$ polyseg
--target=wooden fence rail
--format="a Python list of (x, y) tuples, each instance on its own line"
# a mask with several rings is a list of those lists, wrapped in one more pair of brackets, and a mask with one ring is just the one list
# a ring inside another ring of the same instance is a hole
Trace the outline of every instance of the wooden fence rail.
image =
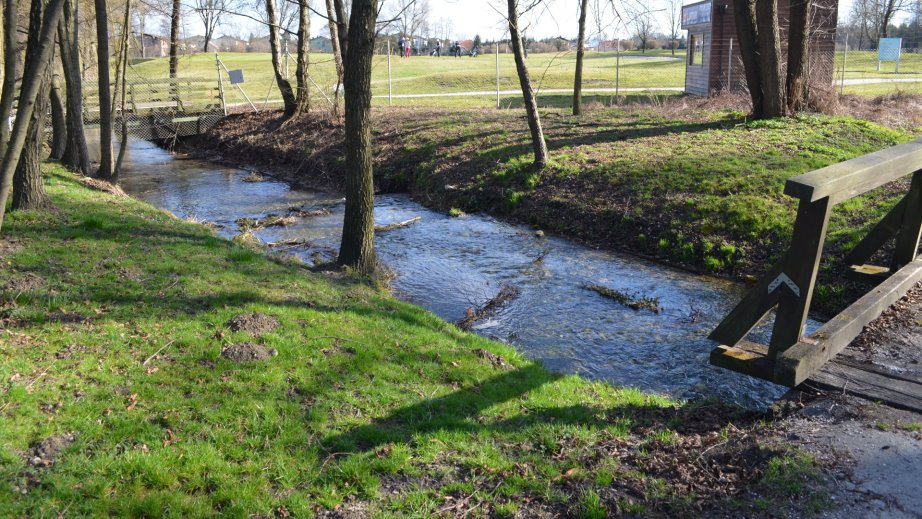
[[(790, 249), (778, 265), (752, 289), (709, 336), (720, 344), (711, 354), (712, 364), (793, 387), (805, 381), (851, 342), (869, 322), (875, 319), (922, 278), (922, 259), (917, 258), (922, 222), (922, 139), (920, 139), (814, 171), (788, 180), (784, 193), (800, 200)], [(850, 268), (850, 276), (879, 283), (874, 289), (808, 337), (803, 336), (812, 298), (831, 211), (835, 205), (907, 176), (913, 175), (908, 193), (845, 258)], [(776, 306), (776, 316), (768, 346), (747, 341), (745, 337)], [(865, 265), (890, 239), (895, 239), (894, 254), (888, 266)]]

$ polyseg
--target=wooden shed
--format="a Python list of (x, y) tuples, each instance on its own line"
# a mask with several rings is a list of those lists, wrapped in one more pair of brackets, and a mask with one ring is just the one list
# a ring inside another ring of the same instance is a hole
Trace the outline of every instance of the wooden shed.
[[(706, 0), (684, 6), (682, 12), (682, 29), (688, 31), (685, 90), (688, 94), (706, 96), (725, 91), (740, 92), (746, 89), (744, 70), (740, 57), (733, 3), (727, 0)], [(810, 85), (831, 88), (834, 70), (835, 36), (838, 4), (838, 0), (813, 0), (809, 57)], [(786, 53), (786, 46), (789, 21), (790, 0), (778, 0), (778, 6), (782, 45), (782, 51)]]

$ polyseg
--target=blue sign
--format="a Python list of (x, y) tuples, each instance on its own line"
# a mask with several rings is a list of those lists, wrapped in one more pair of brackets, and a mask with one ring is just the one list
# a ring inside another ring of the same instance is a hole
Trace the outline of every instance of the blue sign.
[(882, 38), (879, 42), (879, 54), (878, 61), (900, 61), (902, 38)]

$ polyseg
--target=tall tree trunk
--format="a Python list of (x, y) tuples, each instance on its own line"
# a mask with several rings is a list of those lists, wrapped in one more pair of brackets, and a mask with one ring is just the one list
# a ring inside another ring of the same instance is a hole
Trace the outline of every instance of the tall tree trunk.
[(10, 130), (8, 122), (12, 114), (16, 84), (17, 42), (18, 0), (5, 0), (3, 7), (3, 24), (4, 28), (3, 47), (4, 57), (2, 90), (0, 90), (0, 157), (2, 157), (10, 137)]
[(338, 79), (339, 84), (341, 84), (343, 76), (343, 61), (338, 32), (338, 26), (333, 4), (333, 0), (325, 0), (331, 42)]
[[(758, 59), (758, 29), (756, 25), (755, 0), (734, 0), (734, 14), (737, 27), (737, 39), (746, 77), (746, 82), (752, 102), (752, 116), (758, 119), (763, 117), (763, 105), (762, 82)], [(692, 52), (693, 48), (687, 51)]]
[(120, 130), (119, 149), (115, 163), (115, 176), (118, 177), (121, 173), (129, 138), (128, 131), (127, 118), (125, 114), (127, 85), (126, 78), (128, 61), (131, 13), (131, 1), (127, 0), (125, 4), (125, 12), (122, 27), (122, 32), (120, 42), (119, 64), (117, 71), (116, 84), (120, 85), (117, 89), (117, 94), (119, 98)]
[(46, 73), (37, 98), (35, 107), (28, 130), (26, 143), (22, 151), (19, 163), (14, 173), (11, 210), (38, 210), (50, 206), (50, 200), (44, 191), (41, 167), (43, 156), (44, 132), (50, 96), (50, 74)]
[(296, 67), (296, 84), (297, 88), (296, 99), (296, 114), (307, 113), (310, 109), (309, 61), (310, 43), (310, 0), (299, 0), (299, 12), (298, 41)]
[(529, 74), (524, 57), (524, 48), (519, 28), (519, 21), (517, 9), (517, 0), (507, 0), (509, 27), (515, 61), (521, 88), (535, 156), (534, 164), (536, 168), (543, 169), (547, 164), (548, 152), (542, 129), (536, 98), (530, 82)]
[(788, 42), (788, 56), (786, 80), (786, 86), (787, 106), (789, 113), (795, 113), (804, 109), (807, 105), (806, 78), (806, 68), (809, 50), (809, 38), (812, 4), (812, 0), (792, 0), (790, 7), (790, 22)]
[(79, 4), (71, 0), (65, 0), (62, 17), (58, 29), (58, 40), (65, 84), (65, 97), (67, 116), (66, 120), (68, 137), (62, 162), (66, 166), (82, 175), (90, 175), (90, 161), (85, 132), (83, 104), (82, 71), (80, 63), (78, 22), (79, 18), (77, 9)]
[(44, 131), (49, 102), (52, 56), (48, 57), (47, 63), (36, 62), (41, 57), (37, 54), (39, 50), (38, 41), (43, 21), (45, 4), (45, 0), (32, 0), (29, 15), (29, 27), (27, 39), (27, 52), (25, 60), (26, 66), (36, 63), (43, 68), (40, 88), (36, 98), (34, 110), (30, 117), (26, 138), (13, 179), (12, 210), (35, 210), (45, 208), (50, 202), (43, 189), (41, 166), (45, 140)]
[(280, 91), (282, 97), (284, 110), (284, 119), (289, 119), (295, 114), (297, 107), (294, 93), (290, 83), (282, 74), (281, 57), (281, 46), (278, 21), (275, 0), (265, 0), (266, 10), (268, 20), (269, 32), (269, 39), (271, 54), (271, 59), (276, 83)]
[(51, 78), (49, 99), (51, 110), (52, 132), (52, 137), (50, 153), (49, 157), (54, 160), (61, 161), (65, 152), (68, 140), (66, 113), (61, 87), (59, 75), (55, 72)]
[(573, 105), (572, 110), (573, 115), (580, 115), (581, 111), (582, 91), (582, 83), (585, 47), (585, 39), (586, 21), (588, 6), (588, 0), (581, 0), (578, 24), (577, 52), (576, 56)]
[(172, 4), (170, 30), (169, 55), (169, 77), (174, 80), (178, 75), (179, 47), (178, 43), (180, 27), (181, 5), (180, 0), (173, 0)]
[(756, 4), (756, 21), (758, 28), (758, 59), (762, 82), (763, 106), (763, 116), (768, 117), (779, 117), (785, 115), (786, 106), (781, 57), (780, 32), (778, 17), (777, 0), (758, 0)]
[(36, 102), (44, 75), (50, 63), (55, 40), (55, 33), (63, 8), (64, 0), (50, 0), (46, 9), (36, 51), (32, 53), (37, 58), (26, 65), (23, 75), (19, 105), (15, 122), (3, 159), (0, 163), (0, 230), (5, 216), (5, 209), (12, 187), (13, 175), (17, 167), (27, 136), (29, 126), (36, 107)]
[(110, 181), (117, 181), (114, 175), (113, 162), (112, 135), (112, 95), (110, 81), (110, 54), (109, 49), (107, 0), (95, 0), (96, 20), (98, 81), (99, 114), (100, 122), (100, 162), (96, 177)]
[(345, 111), (346, 205), (338, 263), (350, 267), (363, 274), (372, 274), (376, 264), (374, 242), (374, 190), (373, 177), (370, 108), (371, 104), (371, 72), (375, 41), (378, 0), (353, 0), (348, 33), (348, 43), (345, 47), (344, 64)]

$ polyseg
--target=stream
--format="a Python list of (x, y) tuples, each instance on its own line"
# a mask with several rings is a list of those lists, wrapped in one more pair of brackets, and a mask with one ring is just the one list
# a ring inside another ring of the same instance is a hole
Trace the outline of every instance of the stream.
[[(432, 211), (403, 195), (379, 195), (375, 202), (375, 223), (386, 224), (421, 217), (420, 223), (376, 236), (378, 257), (397, 275), (391, 285), (395, 296), (425, 308), (451, 322), (463, 318), (468, 307), (480, 308), (506, 285), (518, 286), (521, 295), (502, 306), (497, 313), (475, 324), (472, 331), (512, 345), (529, 358), (541, 361), (548, 369), (685, 399), (715, 397), (755, 409), (763, 408), (786, 392), (786, 388), (710, 366), (707, 358), (714, 345), (705, 337), (743, 294), (743, 288), (736, 283), (677, 270), (618, 253), (596, 250), (556, 237), (539, 237), (534, 230), (479, 214), (454, 217)], [(231, 237), (241, 232), (235, 221), (242, 217), (258, 219), (270, 214), (285, 215), (292, 206), (306, 210), (328, 208), (330, 215), (297, 219), (295, 224), (256, 231), (263, 242), (298, 239), (310, 244), (284, 248), (284, 252), (298, 256), (308, 263), (334, 259), (338, 245), (344, 206), (341, 197), (327, 193), (295, 190), (279, 181), (246, 182), (247, 171), (196, 160), (178, 159), (150, 142), (131, 140), (121, 183), (125, 192), (184, 218), (192, 218), (217, 224), (219, 235)], [(585, 288), (594, 284), (658, 299), (662, 311), (634, 310)]]

